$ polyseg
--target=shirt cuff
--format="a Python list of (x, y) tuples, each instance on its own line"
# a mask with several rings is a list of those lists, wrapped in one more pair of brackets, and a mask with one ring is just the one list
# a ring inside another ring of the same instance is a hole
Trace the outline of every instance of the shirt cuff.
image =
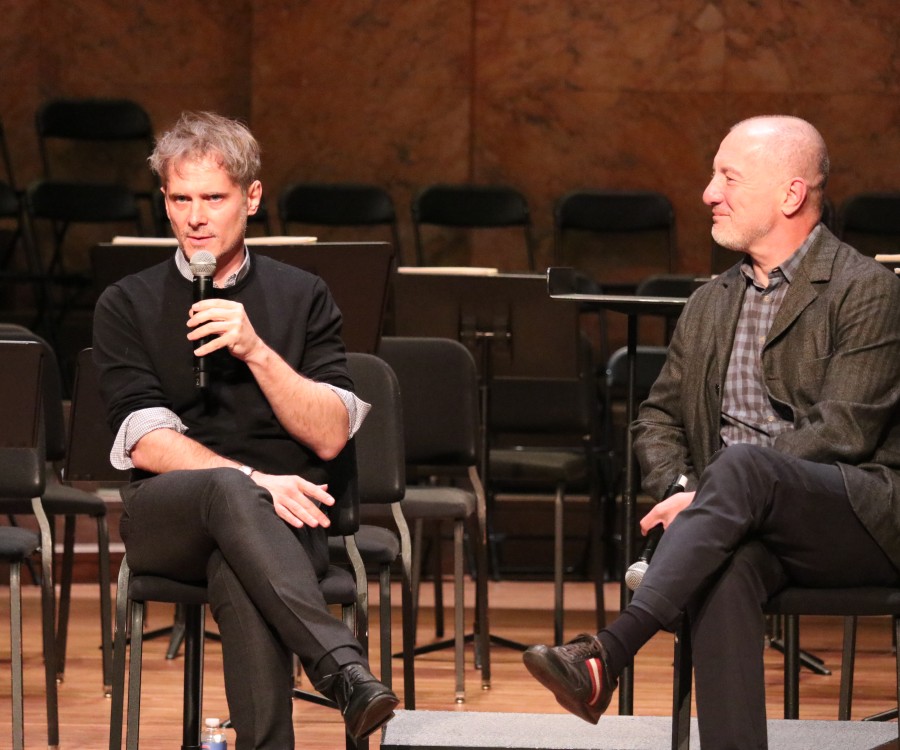
[(352, 439), (363, 423), (371, 408), (371, 404), (363, 401), (357, 397), (354, 393), (327, 383), (319, 383), (335, 392), (344, 404), (347, 410), (349, 419), (349, 430), (348, 439)]
[(114, 440), (110, 455), (110, 460), (113, 467), (122, 470), (135, 468), (130, 456), (133, 448), (142, 437), (150, 432), (160, 429), (172, 429), (181, 434), (187, 433), (187, 428), (177, 415), (166, 407), (149, 407), (130, 413), (122, 423)]

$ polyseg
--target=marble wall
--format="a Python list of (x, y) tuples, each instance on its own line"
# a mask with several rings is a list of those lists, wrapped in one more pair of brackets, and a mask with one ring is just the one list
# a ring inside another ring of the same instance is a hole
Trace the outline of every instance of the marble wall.
[[(158, 128), (166, 127), (184, 108), (208, 108), (248, 119), (264, 148), (264, 182), (272, 209), (280, 187), (293, 180), (377, 182), (388, 188), (398, 207), (404, 251), (412, 251), (408, 204), (415, 191), (430, 182), (504, 182), (520, 188), (529, 200), (540, 241), (540, 266), (550, 261), (553, 201), (563, 192), (581, 186), (662, 190), (674, 204), (678, 226), (677, 270), (699, 274), (710, 270), (709, 212), (699, 201), (718, 142), (730, 124), (748, 115), (777, 111), (801, 115), (818, 125), (830, 146), (834, 168), (829, 194), (836, 204), (855, 191), (900, 187), (896, 164), (900, 146), (900, 14), (896, 0), (731, 0), (414, 0), (186, 0), (176, 5), (140, 0), (1, 0), (0, 52), (3, 74), (0, 107), (20, 184), (39, 174), (32, 120), (36, 105), (52, 96), (128, 96), (144, 104)], [(511, 241), (474, 244), (472, 262), (483, 265), (520, 266)]]

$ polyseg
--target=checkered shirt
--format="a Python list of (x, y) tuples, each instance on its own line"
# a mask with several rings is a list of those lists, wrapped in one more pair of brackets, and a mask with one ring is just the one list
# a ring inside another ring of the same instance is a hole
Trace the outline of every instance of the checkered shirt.
[(737, 443), (749, 443), (759, 445), (771, 445), (777, 436), (793, 428), (793, 423), (777, 413), (767, 395), (761, 369), (761, 356), (768, 333), (795, 274), (818, 232), (818, 226), (791, 256), (768, 274), (768, 285), (762, 286), (755, 277), (748, 257), (740, 268), (747, 283), (724, 386), (720, 434), (724, 446)]

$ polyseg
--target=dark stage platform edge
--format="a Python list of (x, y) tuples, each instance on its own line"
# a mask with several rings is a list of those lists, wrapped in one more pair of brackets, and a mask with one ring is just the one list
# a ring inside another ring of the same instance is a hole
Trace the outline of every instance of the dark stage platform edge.
[[(381, 745), (382, 750), (493, 750), (497, 748), (512, 748), (519, 750), (671, 750), (671, 720), (667, 717), (606, 716), (595, 727), (571, 715), (552, 714), (496, 713), (456, 711), (401, 711), (384, 727)], [(768, 720), (769, 750), (884, 750), (897, 747), (898, 728), (896, 723)], [(691, 750), (700, 748), (696, 720), (692, 720)]]

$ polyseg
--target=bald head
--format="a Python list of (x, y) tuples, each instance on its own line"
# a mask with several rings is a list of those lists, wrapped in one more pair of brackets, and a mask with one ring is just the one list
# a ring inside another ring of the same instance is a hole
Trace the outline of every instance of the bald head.
[(733, 127), (723, 140), (713, 161), (713, 174), (703, 196), (704, 202), (712, 208), (712, 236), (719, 245), (749, 255), (763, 275), (782, 261), (801, 244), (820, 220), (828, 168), (827, 150), (820, 134), (811, 124), (799, 118), (788, 116), (762, 116), (742, 121)]
[(758, 144), (759, 158), (764, 161), (774, 180), (781, 181), (797, 177), (803, 179), (807, 186), (810, 208), (818, 214), (821, 209), (830, 166), (827, 148), (819, 131), (810, 123), (798, 117), (783, 115), (770, 115), (750, 118), (742, 121), (733, 126), (730, 132), (743, 134)]

